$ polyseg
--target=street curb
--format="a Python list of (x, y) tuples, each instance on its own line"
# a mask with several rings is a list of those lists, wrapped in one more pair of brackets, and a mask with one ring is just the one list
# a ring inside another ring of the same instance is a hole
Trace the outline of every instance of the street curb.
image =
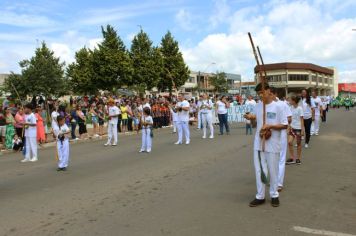
[[(97, 141), (106, 139), (109, 136), (106, 134), (102, 135), (104, 136), (98, 137), (92, 137), (82, 140), (74, 140), (70, 139), (69, 142), (72, 144), (85, 143), (93, 141)], [(55, 140), (41, 145), (38, 145), (38, 150), (46, 149), (47, 148), (54, 147), (56, 144)], [(140, 134), (135, 131), (131, 132), (121, 133), (118, 133), (119, 138), (121, 136), (130, 136), (138, 134)], [(11, 150), (1, 150), (0, 152), (0, 156), (13, 153), (17, 153), (15, 151)], [(157, 130), (169, 128), (172, 128), (172, 126), (167, 126), (169, 127), (164, 127), (157, 129)], [(22, 153), (21, 151), (20, 153)]]

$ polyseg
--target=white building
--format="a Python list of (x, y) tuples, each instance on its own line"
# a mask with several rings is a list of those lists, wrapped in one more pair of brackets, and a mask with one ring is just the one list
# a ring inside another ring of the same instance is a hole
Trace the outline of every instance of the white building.
[[(278, 88), (285, 89), (286, 94), (291, 93), (299, 93), (303, 89), (316, 89), (319, 93), (319, 95), (329, 95), (338, 96), (338, 74), (336, 68), (330, 68), (324, 67), (309, 63), (298, 63), (284, 62), (286, 63), (265, 64), (264, 69), (267, 75), (267, 79), (270, 85)], [(254, 70), (255, 72), (255, 80), (258, 81), (259, 75), (259, 71), (263, 70), (262, 66), (258, 67), (256, 66)]]
[[(209, 82), (209, 78), (210, 78), (216, 75), (217, 74), (212, 73), (200, 72), (194, 72), (192, 71), (189, 76), (189, 78), (185, 84), (179, 89), (180, 91), (181, 92), (191, 96), (198, 96), (199, 94), (204, 92), (211, 93), (213, 92), (214, 88)], [(226, 82), (228, 86), (229, 89), (234, 89), (236, 86), (237, 82), (241, 82), (241, 75), (237, 74), (227, 73), (225, 73), (226, 77)]]

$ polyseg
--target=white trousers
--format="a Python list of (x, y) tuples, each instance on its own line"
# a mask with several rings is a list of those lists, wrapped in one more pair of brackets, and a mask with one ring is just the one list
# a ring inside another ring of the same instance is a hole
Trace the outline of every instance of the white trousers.
[(31, 159), (31, 155), (32, 153), (32, 158), (38, 158), (37, 153), (37, 138), (35, 137), (25, 137), (25, 142), (26, 152), (25, 159), (29, 160)]
[(198, 115), (197, 120), (198, 118), (197, 127), (199, 129), (201, 129), (202, 123), (202, 114), (200, 110), (198, 113)]
[(185, 141), (188, 142), (190, 142), (190, 138), (189, 123), (188, 121), (179, 121), (177, 122), (178, 134), (178, 142), (181, 143), (183, 142), (183, 131), (185, 136)]
[(151, 151), (152, 147), (152, 139), (150, 135), (151, 133), (151, 129), (149, 128), (143, 128), (142, 131), (142, 143), (141, 150), (144, 151)]
[(312, 121), (311, 130), (311, 134), (318, 134), (319, 132), (320, 121), (320, 117), (319, 115), (315, 115), (315, 118), (313, 122)]
[(63, 142), (63, 144), (61, 141), (57, 141), (58, 160), (58, 167), (61, 168), (68, 167), (69, 157), (69, 140), (67, 137)]
[[(279, 197), (278, 188), (278, 171), (279, 153), (274, 153), (262, 152), (261, 150), (260, 154), (263, 171), (270, 179), (270, 197), (273, 198)], [(256, 199), (261, 199), (259, 200), (265, 199), (265, 185), (261, 180), (261, 172), (258, 154), (259, 151), (255, 150), (254, 151), (254, 162), (256, 178), (256, 184), (257, 190)]]
[(288, 141), (287, 130), (282, 130), (281, 133), (281, 149), (279, 162), (278, 175), (278, 186), (284, 187), (283, 186), (285, 173), (286, 159), (288, 147)]
[(214, 130), (212, 122), (212, 114), (210, 113), (202, 113), (201, 116), (202, 116), (203, 132), (203, 136), (206, 137), (207, 126), (209, 126), (210, 132), (210, 136), (213, 137), (214, 135)]
[(173, 121), (173, 131), (174, 133), (177, 132), (177, 121)]
[(109, 122), (108, 127), (108, 143), (111, 144), (117, 144), (118, 140), (117, 124), (110, 124)]

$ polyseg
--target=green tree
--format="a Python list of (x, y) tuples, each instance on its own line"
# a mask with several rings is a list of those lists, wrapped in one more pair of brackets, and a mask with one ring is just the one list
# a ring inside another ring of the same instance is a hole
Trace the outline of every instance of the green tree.
[(163, 60), (163, 70), (161, 78), (158, 83), (158, 87), (161, 91), (168, 89), (171, 95), (173, 88), (179, 89), (188, 79), (189, 77), (189, 70), (184, 61), (182, 54), (179, 50), (179, 46), (177, 41), (173, 37), (169, 31), (168, 31), (164, 37), (162, 38), (160, 50)]
[(123, 42), (116, 32), (112, 26), (108, 25), (107, 24), (106, 29), (102, 27), (103, 40), (93, 52), (93, 62), (92, 64), (94, 73), (93, 80), (93, 84), (99, 89), (111, 91), (115, 91), (119, 88), (124, 85), (131, 84), (132, 72), (132, 64), (128, 53)]
[(12, 86), (13, 85), (21, 96), (28, 95), (32, 96), (42, 94), (46, 96), (46, 97), (54, 95), (55, 96), (62, 96), (67, 92), (67, 88), (66, 81), (64, 77), (64, 68), (65, 64), (60, 62), (60, 59), (54, 56), (54, 52), (49, 49), (43, 41), (40, 47), (35, 50), (35, 55), (28, 60), (27, 59), (19, 62), (20, 67), (22, 68), (21, 75), (16, 75), (12, 73), (5, 83), (5, 89), (9, 91), (14, 92)]
[(214, 92), (222, 93), (226, 93), (228, 90), (227, 80), (226, 75), (224, 72), (217, 72), (214, 76), (209, 78), (209, 82), (214, 88)]
[(130, 56), (132, 61), (133, 69), (133, 75), (131, 83), (129, 85), (134, 87), (138, 92), (142, 94), (146, 90), (150, 90), (154, 87), (156, 87), (162, 72), (162, 66), (163, 64), (161, 55), (159, 49), (152, 46), (152, 42), (147, 34), (141, 29), (139, 33), (133, 38), (130, 52)]
[(69, 65), (67, 69), (67, 75), (72, 92), (83, 94), (94, 94), (99, 91), (97, 87), (94, 83), (95, 81), (93, 80), (94, 76), (93, 65), (92, 67), (93, 61), (93, 57), (92, 52), (88, 49), (84, 47), (78, 51), (75, 55), (75, 59), (76, 61)]
[(16, 74), (12, 72), (11, 72), (9, 76), (6, 79), (5, 78), (3, 91), (11, 93), (11, 96), (14, 98), (18, 99), (18, 98), (22, 100), (23, 99), (30, 93), (29, 89), (26, 84), (26, 82), (20, 74)]

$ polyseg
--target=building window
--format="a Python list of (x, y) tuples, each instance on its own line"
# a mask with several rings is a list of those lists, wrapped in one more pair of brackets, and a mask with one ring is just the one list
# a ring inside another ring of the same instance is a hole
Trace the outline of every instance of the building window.
[(280, 75), (275, 75), (271, 76), (267, 76), (267, 80), (270, 82), (281, 82), (282, 80), (282, 76)]
[(312, 82), (317, 82), (317, 78), (314, 74), (312, 77)]
[(288, 76), (289, 81), (309, 81), (309, 76), (304, 74), (289, 74)]
[(192, 77), (190, 76), (188, 80), (189, 83), (194, 83), (194, 77)]

